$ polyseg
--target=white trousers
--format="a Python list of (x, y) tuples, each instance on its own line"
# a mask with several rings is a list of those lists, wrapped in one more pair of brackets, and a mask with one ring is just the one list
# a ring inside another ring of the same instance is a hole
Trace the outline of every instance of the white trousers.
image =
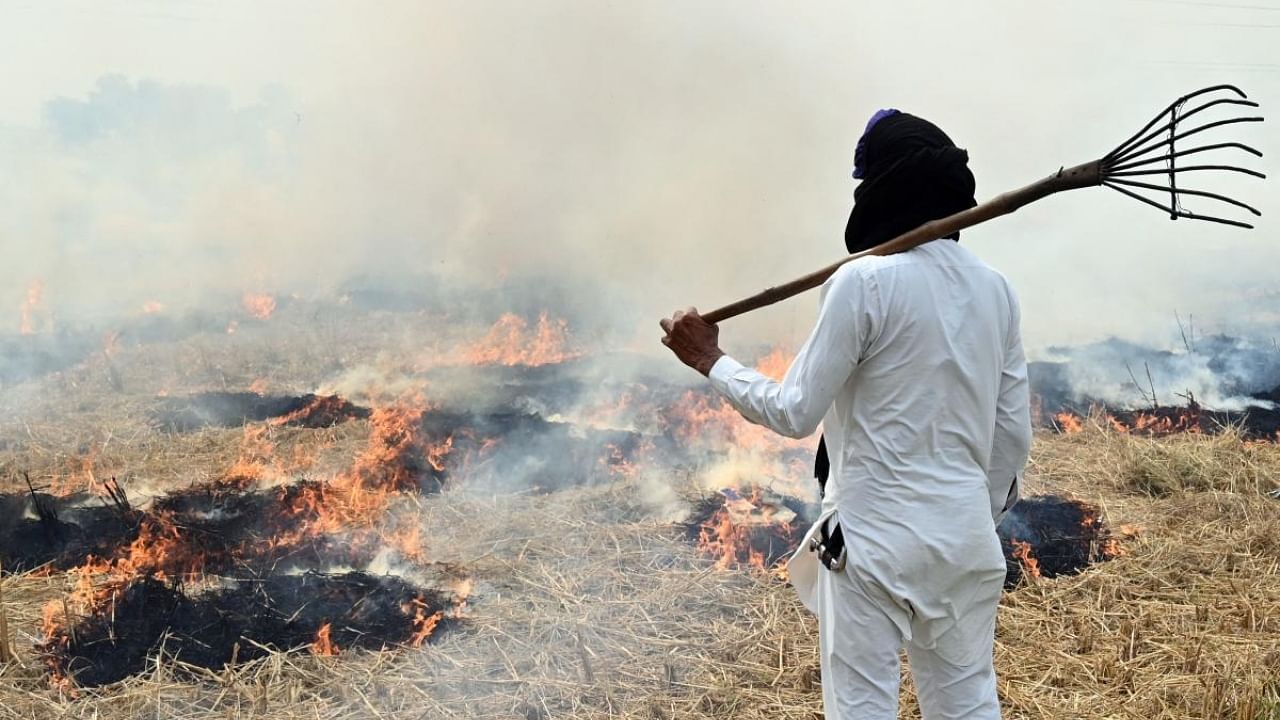
[[(848, 571), (834, 573), (823, 568), (818, 573), (816, 591), (825, 720), (897, 720), (898, 713), (901, 647), (905, 644), (902, 631), (890, 616), (895, 601), (879, 586)], [(967, 634), (963, 648), (922, 648), (905, 641), (924, 720), (999, 720), (1000, 713), (993, 662), (994, 622), (997, 603), (971, 609), (971, 617), (960, 618), (967, 627), (991, 629)], [(943, 656), (973, 658), (965, 664), (955, 664)]]

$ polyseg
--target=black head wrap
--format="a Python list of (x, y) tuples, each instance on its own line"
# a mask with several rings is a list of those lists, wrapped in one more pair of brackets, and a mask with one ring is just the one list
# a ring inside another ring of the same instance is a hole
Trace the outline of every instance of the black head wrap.
[[(967, 165), (968, 153), (957, 147), (940, 128), (921, 118), (897, 111), (881, 111), (871, 122), (857, 146), (855, 176), (863, 178), (854, 193), (855, 201), (846, 229), (845, 237), (847, 250), (852, 253), (868, 249), (925, 223), (975, 206), (975, 180)], [(957, 233), (949, 239), (959, 239)]]
[[(919, 117), (891, 109), (878, 111), (870, 120), (856, 148), (854, 177), (862, 180), (854, 192), (855, 202), (845, 232), (846, 247), (851, 254), (871, 248), (932, 220), (942, 218), (975, 206), (975, 179), (967, 164), (968, 152), (957, 147), (940, 128)], [(824, 494), (829, 470), (829, 456), (822, 436), (815, 460), (815, 475)], [(958, 231), (947, 239), (958, 240)]]

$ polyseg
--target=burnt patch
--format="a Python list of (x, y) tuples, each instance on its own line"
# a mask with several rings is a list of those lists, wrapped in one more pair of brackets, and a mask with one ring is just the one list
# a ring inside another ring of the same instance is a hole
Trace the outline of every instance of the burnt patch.
[(1019, 584), (1025, 576), (1052, 578), (1077, 573), (1093, 563), (1110, 559), (1119, 554), (1119, 546), (1106, 527), (1098, 507), (1085, 502), (1049, 495), (1021, 499), (1010, 511), (997, 529), (1006, 561), (1007, 572), (1005, 586), (1011, 588)]
[(152, 413), (152, 418), (161, 429), (171, 432), (188, 432), (207, 427), (238, 427), (250, 422), (270, 420), (282, 425), (313, 428), (329, 427), (351, 419), (367, 419), (371, 414), (369, 410), (336, 396), (324, 396), (309, 394), (298, 396), (282, 396), (262, 395), (251, 392), (209, 392), (178, 398), (164, 398)]
[(311, 573), (229, 581), (218, 589), (189, 594), (181, 587), (146, 576), (107, 591), (92, 614), (79, 619), (72, 627), (58, 628), (40, 648), (51, 673), (83, 687), (110, 684), (145, 670), (150, 659), (161, 653), (186, 665), (217, 670), (234, 663), (261, 657), (273, 650), (288, 651), (306, 647), (318, 654), (336, 654), (352, 649), (375, 649), (422, 644), (455, 624), (455, 598), (448, 592), (415, 586), (399, 578), (356, 572), (334, 575)]
[[(282, 568), (316, 568), (335, 564), (359, 567), (369, 564), (387, 545), (378, 529), (347, 517), (344, 491), (319, 481), (301, 481), (289, 485), (248, 491), (234, 482), (198, 486), (156, 499), (146, 523), (154, 536), (177, 538), (172, 551), (163, 556), (167, 564), (154, 567), (171, 575), (199, 573), (225, 574), (235, 572), (267, 573)], [(340, 517), (343, 530), (334, 532), (328, 528)]]
[(372, 561), (385, 546), (384, 539), (375, 528), (346, 519), (347, 527), (337, 534), (328, 529), (334, 512), (342, 512), (344, 499), (339, 490), (323, 482), (305, 480), (288, 485), (263, 489), (247, 489), (241, 482), (230, 481), (195, 486), (156, 498), (145, 511), (114, 503), (107, 498), (83, 494), (61, 497), (38, 492), (0, 495), (0, 559), (5, 573), (23, 572), (45, 565), (61, 570), (82, 566), (92, 559), (110, 562), (130, 555), (140, 538), (142, 548), (161, 547), (146, 557), (144, 568), (171, 576), (186, 576), (203, 573), (268, 572), (276, 568), (316, 568), (336, 564), (360, 567)]
[(0, 495), (0, 561), (6, 574), (23, 572), (47, 565), (56, 569), (66, 569), (82, 564), (88, 557), (109, 557), (138, 537), (143, 514), (130, 508), (112, 503), (105, 498), (81, 494), (61, 497), (33, 491), (29, 493)]

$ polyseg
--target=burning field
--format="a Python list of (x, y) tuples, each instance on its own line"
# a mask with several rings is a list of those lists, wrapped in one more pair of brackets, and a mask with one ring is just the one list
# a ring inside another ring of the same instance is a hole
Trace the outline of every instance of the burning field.
[[(820, 708), (814, 626), (787, 588), (784, 563), (817, 510), (810, 465), (815, 440), (787, 441), (746, 423), (693, 379), (643, 355), (602, 351), (554, 313), (503, 314), (460, 324), (446, 313), (254, 294), (225, 315), (155, 326), (159, 307), (140, 324), (109, 335), (98, 350), (83, 338), (32, 333), (5, 339), (24, 366), (6, 368), (0, 453), (0, 717), (349, 718), (488, 717), (814, 717)], [(1280, 500), (1280, 456), (1267, 412), (1221, 414), (1190, 402), (1179, 408), (1044, 408), (1025, 497), (999, 529), (1009, 568), (996, 658), (1009, 717), (1086, 718), (1107, 716), (1267, 718), (1280, 707)], [(758, 353), (761, 370), (779, 376), (789, 357), (777, 350)]]

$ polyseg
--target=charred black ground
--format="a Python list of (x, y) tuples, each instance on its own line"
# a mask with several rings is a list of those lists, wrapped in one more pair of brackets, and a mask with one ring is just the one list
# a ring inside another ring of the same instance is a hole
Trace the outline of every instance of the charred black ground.
[(252, 392), (210, 392), (175, 398), (163, 398), (151, 416), (162, 429), (172, 432), (188, 432), (206, 427), (237, 427), (253, 421), (278, 420), (282, 425), (313, 428), (328, 427), (352, 419), (364, 419), (370, 417), (370, 411), (336, 396), (322, 396), (311, 394), (296, 396), (263, 395)]
[(218, 670), (230, 663), (262, 657), (271, 649), (287, 651), (314, 645), (324, 626), (329, 626), (328, 638), (338, 652), (352, 648), (377, 649), (408, 644), (420, 635), (429, 639), (457, 623), (449, 614), (453, 604), (448, 593), (416, 587), (399, 578), (355, 572), (337, 575), (310, 573), (228, 581), (223, 588), (192, 594), (148, 576), (114, 590), (99, 612), (54, 635), (41, 648), (54, 675), (72, 678), (77, 685), (84, 687), (113, 683), (144, 670), (149, 659), (161, 653), (186, 665)]
[(124, 504), (117, 504), (103, 497), (82, 493), (61, 497), (33, 490), (26, 493), (0, 494), (0, 559), (5, 573), (25, 572), (47, 564), (56, 569), (66, 569), (83, 563), (89, 556), (106, 557), (132, 542), (138, 534), (145, 515)]
[(1006, 587), (1014, 587), (1028, 574), (1049, 578), (1076, 573), (1093, 563), (1114, 557), (1116, 542), (1105, 525), (1099, 508), (1088, 503), (1052, 495), (1025, 498), (1018, 502), (997, 528), (1007, 565)]

